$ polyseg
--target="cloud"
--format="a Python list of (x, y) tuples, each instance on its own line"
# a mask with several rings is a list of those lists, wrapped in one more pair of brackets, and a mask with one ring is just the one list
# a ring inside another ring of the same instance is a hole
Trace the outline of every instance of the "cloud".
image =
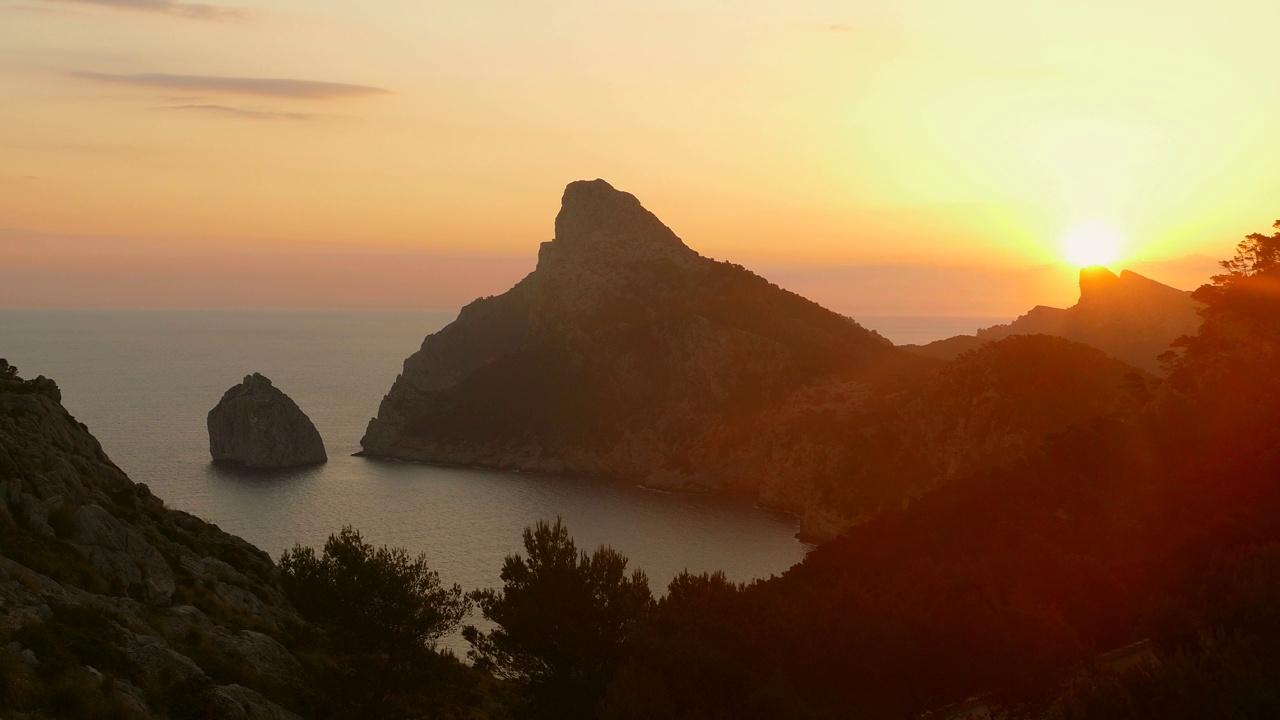
[(69, 2), (94, 5), (118, 9), (161, 13), (185, 18), (207, 20), (241, 20), (245, 15), (242, 10), (200, 3), (187, 3), (176, 0), (45, 0), (49, 2)]
[(365, 95), (390, 94), (389, 90), (363, 85), (279, 78), (253, 78), (166, 74), (154, 73), (132, 74), (115, 74), (91, 72), (74, 72), (73, 76), (90, 80), (185, 92), (211, 92), (299, 99), (328, 99)]
[(249, 119), (268, 120), (311, 120), (315, 115), (305, 113), (283, 112), (251, 109), (212, 104), (187, 104), (189, 105), (165, 106), (156, 109), (175, 110), (200, 111)]

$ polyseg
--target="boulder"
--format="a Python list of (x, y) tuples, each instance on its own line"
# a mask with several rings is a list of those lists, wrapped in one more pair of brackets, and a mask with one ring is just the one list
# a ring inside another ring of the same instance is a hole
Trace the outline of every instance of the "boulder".
[(327, 457), (321, 436), (311, 421), (292, 399), (274, 386), (268, 378), (256, 373), (244, 378), (243, 382), (227, 390), (217, 405), (209, 412), (207, 420), (212, 458), (215, 462), (237, 464), (255, 468), (284, 468), (324, 463)]

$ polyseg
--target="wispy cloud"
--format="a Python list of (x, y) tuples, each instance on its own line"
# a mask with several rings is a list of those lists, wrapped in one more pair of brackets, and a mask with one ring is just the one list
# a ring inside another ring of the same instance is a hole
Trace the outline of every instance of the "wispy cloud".
[(48, 2), (88, 4), (118, 9), (159, 13), (198, 20), (240, 20), (246, 16), (243, 10), (201, 3), (188, 3), (177, 0), (44, 0)]
[(314, 118), (314, 114), (250, 109), (213, 104), (186, 104), (188, 105), (164, 106), (156, 109), (171, 110), (196, 111), (257, 120), (308, 120)]
[(251, 78), (148, 73), (140, 74), (114, 74), (91, 72), (74, 72), (73, 76), (90, 80), (184, 92), (224, 93), (298, 99), (327, 99), (366, 95), (389, 94), (390, 90), (369, 86), (351, 84), (280, 78)]

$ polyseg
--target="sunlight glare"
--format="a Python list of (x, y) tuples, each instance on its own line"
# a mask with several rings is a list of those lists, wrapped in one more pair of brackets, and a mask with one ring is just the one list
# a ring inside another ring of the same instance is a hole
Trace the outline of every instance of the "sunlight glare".
[(1088, 221), (1077, 224), (1066, 233), (1062, 242), (1062, 250), (1064, 258), (1074, 265), (1081, 267), (1100, 265), (1107, 265), (1116, 261), (1120, 256), (1123, 243), (1122, 235), (1112, 226), (1106, 223), (1097, 221)]

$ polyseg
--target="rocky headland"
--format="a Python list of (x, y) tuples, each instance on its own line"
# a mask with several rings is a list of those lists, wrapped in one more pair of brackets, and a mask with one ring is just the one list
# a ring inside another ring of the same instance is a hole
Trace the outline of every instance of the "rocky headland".
[(321, 436), (310, 419), (291, 398), (273, 385), (269, 379), (258, 373), (245, 376), (242, 383), (228, 389), (207, 417), (211, 457), (215, 462), (241, 465), (251, 468), (285, 468), (325, 463), (327, 457)]
[(0, 360), (0, 686), (0, 715), (20, 718), (23, 707), (63, 708), (65, 717), (184, 717), (280, 719), (297, 717), (290, 710), (305, 693), (300, 662), (287, 644), (302, 623), (284, 594), (272, 559), (250, 544), (188, 514), (168, 508), (143, 485), (134, 483), (109, 459), (93, 436), (62, 407), (56, 385), (48, 379), (22, 380), (11, 366)]
[(965, 355), (950, 364), (894, 347), (882, 337), (736, 265), (704, 258), (689, 247), (633, 196), (598, 180), (571, 183), (565, 190), (553, 240), (542, 244), (536, 270), (506, 293), (468, 304), (454, 323), (426, 338), (384, 398), (362, 441), (363, 455), (445, 464), (630, 478), (653, 488), (687, 491), (727, 490), (747, 494), (763, 505), (801, 515), (803, 537), (817, 542), (977, 469), (1008, 461), (1070, 424), (1123, 407), (1127, 384), (1142, 374), (1094, 349), (1054, 337), (1012, 338)]

